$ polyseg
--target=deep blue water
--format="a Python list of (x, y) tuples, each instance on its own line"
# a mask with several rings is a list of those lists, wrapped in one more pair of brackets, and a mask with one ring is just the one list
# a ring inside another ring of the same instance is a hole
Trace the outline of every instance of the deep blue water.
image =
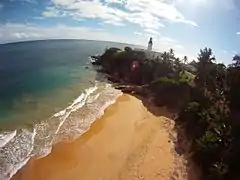
[[(89, 66), (88, 57), (92, 55), (104, 52), (105, 48), (113, 46), (124, 47), (124, 44), (109, 42), (92, 41), (82, 40), (48, 40), (46, 41), (35, 41), (0, 45), (0, 124), (12, 123), (12, 122), (20, 124), (24, 121), (28, 123), (32, 119), (40, 119), (48, 116), (56, 110), (56, 108), (60, 108), (72, 98), (76, 95), (72, 91), (70, 96), (66, 94), (66, 98), (62, 98), (63, 94), (59, 98), (51, 99), (52, 95), (48, 95), (59, 89), (69, 88), (77, 83), (78, 84), (82, 84), (82, 88), (86, 85), (88, 80), (94, 79), (94, 74), (91, 69), (87, 69), (84, 67)], [(40, 102), (44, 98), (48, 98), (49, 101)], [(41, 109), (40, 105), (46, 107), (45, 110)]]
[(122, 44), (110, 42), (91, 41), (81, 40), (48, 40), (46, 41), (40, 41), (6, 44), (0, 46), (0, 146), (0, 179), (10, 179), (14, 173), (26, 163), (30, 157), (41, 157), (45, 156), (51, 152), (51, 147), (63, 138), (72, 140), (78, 137), (89, 129), (92, 123), (104, 113), (104, 109), (114, 102), (121, 92), (115, 89), (107, 81), (99, 81), (99, 76), (89, 62), (89, 57), (92, 55), (103, 53), (106, 47), (116, 47), (123, 48), (127, 44)]

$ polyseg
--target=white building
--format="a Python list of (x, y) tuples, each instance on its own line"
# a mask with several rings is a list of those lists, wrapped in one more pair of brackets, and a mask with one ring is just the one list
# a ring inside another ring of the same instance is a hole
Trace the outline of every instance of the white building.
[(153, 51), (152, 52), (153, 44), (153, 40), (151, 37), (148, 43), (147, 50), (146, 49), (134, 48), (135, 51), (140, 51), (145, 52), (146, 56), (146, 58), (151, 59), (157, 58), (159, 56), (160, 58), (161, 54), (161, 53)]
[(152, 37), (151, 37), (148, 43), (147, 51), (148, 49), (148, 51), (152, 51), (153, 44)]

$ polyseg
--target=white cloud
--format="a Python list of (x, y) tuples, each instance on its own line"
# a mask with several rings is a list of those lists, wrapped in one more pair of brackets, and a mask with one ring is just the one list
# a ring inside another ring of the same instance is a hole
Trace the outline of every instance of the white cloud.
[(125, 26), (125, 24), (120, 22), (109, 20), (104, 21), (105, 24), (111, 24), (117, 26)]
[(105, 2), (111, 4), (111, 3), (114, 4), (123, 4), (127, 1), (125, 0), (105, 0)]
[(161, 42), (170, 43), (170, 44), (178, 42), (176, 40), (168, 37), (160, 37), (160, 39), (159, 39)]
[(157, 35), (161, 34), (157, 31), (152, 29), (145, 29), (144, 31), (151, 34)]
[(35, 17), (35, 19), (39, 19), (43, 18), (42, 19), (46, 18), (55, 17), (62, 17), (66, 15), (64, 11), (61, 11), (61, 12), (57, 9), (54, 7), (46, 7), (45, 11), (43, 12), (41, 17)]
[(37, 4), (37, 1), (35, 0), (21, 0), (24, 2), (32, 3), (33, 4)]
[[(84, 39), (95, 40), (112, 41), (125, 43), (134, 44), (146, 47), (150, 36), (149, 34), (140, 32), (134, 32), (135, 37), (131, 36), (123, 35), (125, 36), (111, 34), (107, 31), (103, 29), (92, 29), (84, 27), (72, 27), (61, 25), (50, 27), (43, 27), (32, 24), (16, 24), (8, 23), (0, 26), (0, 33), (1, 37), (0, 40), (0, 44), (5, 43), (23, 41), (33, 40), (56, 39)], [(168, 50), (172, 47), (175, 51), (175, 54), (180, 57), (180, 55), (187, 55), (191, 57), (188, 49), (186, 53), (182, 45), (181, 45), (175, 40), (171, 38), (162, 36), (158, 37), (153, 36), (153, 47), (155, 51), (163, 51)]]
[(177, 0), (177, 3), (181, 4), (181, 3), (186, 5), (187, 4), (194, 6), (198, 6), (196, 7), (202, 6), (206, 6), (208, 1), (206, 0)]
[(126, 8), (133, 12), (132, 13), (136, 12), (140, 12), (151, 15), (151, 16), (155, 17), (160, 21), (163, 19), (167, 21), (174, 22), (178, 22), (193, 25), (193, 26), (197, 26), (197, 23), (196, 23), (185, 18), (181, 13), (176, 7), (174, 1), (158, 0), (128, 0), (126, 3)]
[(149, 32), (145, 33), (139, 32), (134, 32), (134, 36), (135, 34), (141, 43), (142, 41), (141, 45), (147, 44), (149, 37), (153, 37), (153, 49), (156, 51), (160, 51), (160, 52), (169, 50), (170, 48), (174, 48), (172, 49), (176, 50), (176, 55), (180, 57), (182, 55), (186, 53), (182, 50), (184, 50), (184, 46), (183, 46), (177, 42), (178, 41), (169, 37), (161, 36), (160, 37), (154, 34), (148, 33)]
[(75, 0), (52, 0), (53, 4), (61, 6), (69, 6), (67, 5), (71, 4), (75, 2)]
[(39, 3), (35, 0), (10, 0), (10, 2), (14, 2), (19, 1), (23, 3), (29, 3), (33, 4), (37, 4)]
[(8, 23), (4, 25), (0, 25), (0, 34), (2, 34), (2, 36), (0, 40), (0, 43), (5, 43), (21, 41), (35, 40), (50, 39), (79, 39), (100, 40), (107, 40), (121, 42), (127, 43), (126, 42), (137, 44), (137, 41), (133, 41), (129, 42), (130, 37), (121, 36), (117, 35), (113, 35), (103, 30), (99, 29), (92, 29), (84, 27), (69, 27), (62, 25), (60, 25), (52, 27), (43, 27), (35, 25), (17, 24)]
[[(98, 19), (105, 23), (116, 25), (122, 25), (127, 23), (125, 22), (129, 22), (140, 25), (141, 27), (153, 29), (157, 29), (161, 27), (164, 27), (164, 23), (168, 21), (173, 22), (188, 24), (194, 26), (198, 26), (196, 22), (186, 19), (176, 7), (174, 2), (169, 2), (165, 0), (107, 0), (103, 1), (97, 0), (87, 0), (89, 1), (81, 0), (52, 0), (52, 6), (70, 16), (77, 18)], [(112, 4), (121, 4), (123, 8), (112, 6)], [(52, 15), (48, 17), (53, 17)]]
[[(35, 16), (37, 17), (33, 17), (33, 19), (42, 20), (46, 18), (44, 16)], [(43, 15), (44, 11), (42, 14)]]
[(138, 31), (134, 32), (134, 35), (143, 35), (143, 33), (141, 32), (136, 32)]
[(127, 17), (126, 16), (126, 20), (128, 20), (128, 21), (133, 23), (138, 24), (142, 27), (147, 28), (155, 29), (159, 29), (160, 27), (164, 27), (164, 26), (157, 17), (156, 17), (149, 13), (143, 12), (134, 12), (136, 13), (131, 13), (133, 14)]
[(225, 50), (221, 51), (225, 54), (228, 53), (227, 50)]
[(184, 49), (184, 47), (182, 45), (178, 44), (174, 45), (174, 48), (179, 49)]
[(24, 39), (29, 37), (26, 33), (22, 32), (18, 32), (11, 34), (18, 39)]
[[(147, 43), (150, 36), (148, 36), (141, 32), (135, 32), (134, 34), (138, 36), (138, 38), (132, 38), (131, 34), (130, 36), (113, 35), (102, 29), (92, 29), (84, 27), (69, 27), (62, 25), (51, 27), (43, 27), (31, 24), (25, 25), (27, 24), (16, 24), (8, 23), (4, 25), (0, 25), (0, 34), (2, 34), (0, 41), (0, 43), (14, 42), (19, 41), (35, 40), (48, 39), (79, 39), (102, 40), (107, 40), (126, 43), (141, 45), (145, 46)], [(156, 49), (159, 47), (166, 49), (173, 46), (177, 44), (175, 40), (167, 37), (155, 38), (154, 36), (154, 42)]]
[(239, 3), (238, 5), (239, 1), (237, 0), (176, 0), (176, 3), (179, 5), (186, 6), (191, 6), (193, 8), (201, 8), (208, 7), (212, 10), (211, 11), (217, 7), (218, 11), (220, 8), (222, 12), (222, 10), (230, 11), (228, 10), (238, 9)]
[(240, 32), (235, 33), (238, 35), (240, 35)]
[(44, 11), (42, 14), (43, 17), (56, 17), (59, 15), (53, 11)]
[(109, 7), (105, 5), (99, 1), (83, 1), (65, 0), (53, 0), (53, 4), (58, 8), (60, 5), (63, 10), (69, 14), (67, 15), (73, 16), (76, 18), (80, 18), (101, 19), (103, 22), (112, 24), (117, 25), (123, 24), (123, 21), (124, 17), (128, 15), (127, 13), (121, 10), (114, 8)]

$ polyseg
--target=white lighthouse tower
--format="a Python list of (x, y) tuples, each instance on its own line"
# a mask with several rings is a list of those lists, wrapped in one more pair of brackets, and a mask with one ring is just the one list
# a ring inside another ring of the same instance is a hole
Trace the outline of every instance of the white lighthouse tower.
[(148, 51), (152, 51), (153, 44), (152, 37), (151, 37), (148, 43), (147, 51), (148, 49)]

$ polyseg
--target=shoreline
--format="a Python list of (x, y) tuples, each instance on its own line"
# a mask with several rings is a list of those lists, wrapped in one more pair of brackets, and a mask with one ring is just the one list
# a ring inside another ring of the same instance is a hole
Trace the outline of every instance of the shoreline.
[(32, 158), (27, 164), (12, 177), (13, 180), (21, 180), (44, 179), (48, 180), (83, 179), (139, 179), (143, 178), (150, 179), (170, 179), (172, 175), (181, 180), (181, 168), (178, 173), (173, 173), (175, 167), (174, 147), (173, 139), (170, 136), (172, 130), (173, 132), (174, 125), (172, 121), (166, 118), (172, 115), (163, 108), (160, 108), (160, 116), (156, 116), (143, 105), (142, 101), (133, 96), (124, 94), (119, 97), (115, 103), (111, 105), (105, 110), (104, 115), (93, 123), (88, 131), (72, 142), (60, 142), (55, 145), (49, 155), (40, 159), (36, 159)]

